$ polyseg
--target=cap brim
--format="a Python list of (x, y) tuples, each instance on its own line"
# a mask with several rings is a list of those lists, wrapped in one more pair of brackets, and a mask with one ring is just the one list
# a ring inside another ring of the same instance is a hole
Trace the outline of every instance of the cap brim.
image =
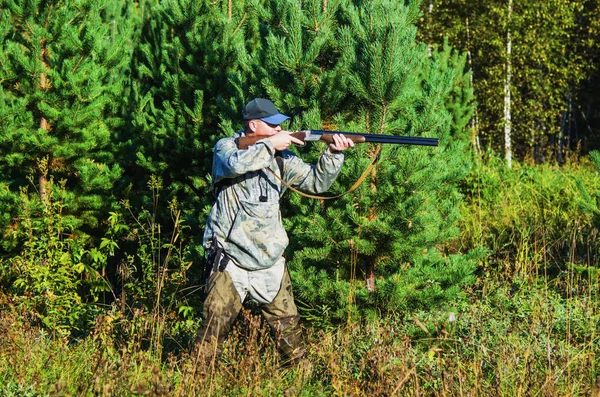
[(289, 119), (290, 117), (279, 113), (274, 115), (262, 118), (260, 119), (263, 121), (270, 124), (278, 125)]

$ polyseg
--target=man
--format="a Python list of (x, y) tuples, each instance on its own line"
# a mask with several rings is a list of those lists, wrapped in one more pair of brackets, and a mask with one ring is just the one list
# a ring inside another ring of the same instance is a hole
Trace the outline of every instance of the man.
[[(214, 348), (218, 351), (248, 296), (261, 305), (262, 313), (279, 343), (280, 349), (287, 360), (295, 360), (305, 352), (300, 345), (299, 319), (283, 254), (288, 244), (288, 238), (282, 224), (279, 202), (285, 187), (280, 178), (291, 186), (308, 193), (322, 193), (330, 187), (339, 173), (344, 159), (342, 152), (355, 144), (342, 135), (337, 135), (315, 165), (305, 163), (291, 152), (286, 150), (292, 143), (304, 144), (279, 126), (290, 117), (279, 113), (271, 101), (258, 98), (248, 103), (242, 112), (246, 129), (230, 138), (221, 139), (215, 146), (212, 175), (216, 198), (207, 221), (203, 244), (208, 254), (210, 271), (202, 323), (197, 342), (202, 349)], [(242, 136), (262, 138), (245, 149), (239, 149), (237, 140)]]

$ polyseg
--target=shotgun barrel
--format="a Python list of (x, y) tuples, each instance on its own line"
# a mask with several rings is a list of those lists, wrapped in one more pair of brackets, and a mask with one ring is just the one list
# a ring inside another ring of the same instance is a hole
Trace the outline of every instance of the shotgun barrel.
[[(318, 130), (302, 130), (289, 134), (304, 142), (313, 142), (320, 141), (328, 143), (333, 143), (333, 135), (338, 134), (342, 134), (356, 143), (363, 143), (368, 142), (373, 143), (396, 144), (430, 146), (438, 146), (438, 138), (432, 138), (400, 136), (377, 134), (373, 134), (349, 132), (340, 131)], [(267, 137), (263, 136), (244, 136), (237, 139), (237, 144), (240, 149), (246, 149), (258, 141)]]
[(332, 136), (335, 134), (341, 134), (347, 137), (357, 143), (369, 142), (374, 143), (399, 144), (429, 146), (438, 146), (439, 143), (437, 138), (412, 137), (377, 134), (370, 134), (339, 131), (317, 130), (303, 130), (295, 132), (291, 135), (305, 142), (316, 141), (323, 141), (329, 143), (333, 142)]

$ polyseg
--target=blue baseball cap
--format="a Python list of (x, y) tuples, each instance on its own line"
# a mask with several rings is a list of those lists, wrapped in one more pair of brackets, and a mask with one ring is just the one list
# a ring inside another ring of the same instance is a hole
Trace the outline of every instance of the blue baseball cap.
[(289, 116), (281, 114), (270, 100), (260, 98), (256, 98), (249, 102), (245, 107), (242, 114), (244, 120), (250, 120), (259, 119), (269, 124), (278, 125), (290, 118)]

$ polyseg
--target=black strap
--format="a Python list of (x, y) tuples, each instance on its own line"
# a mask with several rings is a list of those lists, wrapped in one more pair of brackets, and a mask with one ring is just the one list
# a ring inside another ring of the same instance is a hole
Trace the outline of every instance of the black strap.
[(276, 152), (275, 159), (278, 165), (280, 173), (281, 179), (283, 179), (284, 173), (284, 164), (283, 153), (281, 152)]
[[(215, 198), (216, 198), (219, 193), (222, 189), (227, 187), (233, 184), (233, 179), (228, 178), (222, 180), (217, 183), (211, 185), (212, 192)], [(284, 172), (284, 163), (283, 152), (277, 150), (275, 154), (275, 159), (279, 169), (280, 179), (283, 180)], [(238, 140), (236, 139), (236, 145), (238, 144)]]
[(219, 271), (222, 272), (225, 270), (230, 260), (230, 258), (225, 252), (223, 249), (219, 249), (221, 250), (221, 257), (218, 268)]

